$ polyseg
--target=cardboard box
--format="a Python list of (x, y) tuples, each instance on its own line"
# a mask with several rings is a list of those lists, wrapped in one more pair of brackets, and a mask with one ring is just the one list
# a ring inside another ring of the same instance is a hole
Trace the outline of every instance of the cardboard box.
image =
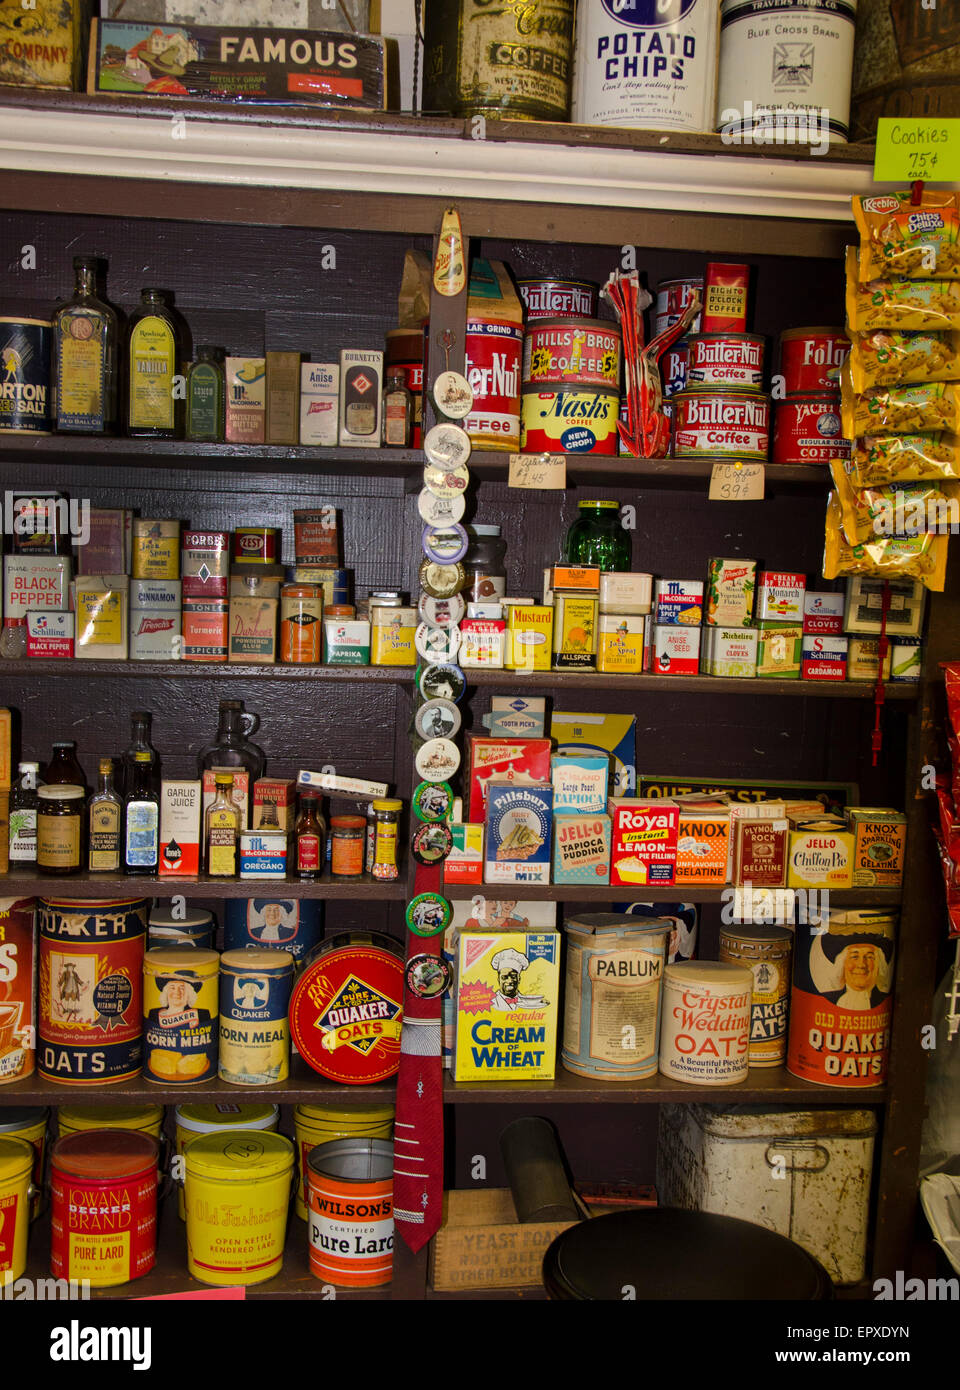
[(608, 804), (612, 820), (611, 885), (623, 886), (671, 887), (675, 880), (680, 808), (672, 800), (646, 801), (639, 798), (612, 798)]
[(72, 571), (71, 558), (62, 556), (14, 554), (3, 557), (4, 587), (3, 618), (25, 618), (29, 611), (65, 611), (69, 609), (69, 589)]
[(890, 646), (891, 657), (890, 680), (894, 682), (903, 682), (918, 681), (922, 676), (924, 655), (921, 640), (914, 638), (893, 639)]
[(801, 678), (807, 680), (845, 680), (847, 676), (847, 649), (848, 639), (843, 636), (829, 636), (811, 635), (805, 633), (802, 638), (801, 659)]
[(261, 357), (253, 358), (228, 356), (225, 360), (225, 438), (227, 442), (246, 444), (263, 444), (265, 439), (266, 381), (265, 359)]
[(302, 363), (300, 387), (300, 445), (331, 447), (337, 445), (339, 438), (339, 389), (340, 371), (339, 364)]
[(784, 818), (769, 819), (745, 818), (730, 821), (733, 840), (733, 858), (732, 881), (737, 886), (748, 884), (758, 887), (779, 887), (787, 885), (787, 869), (789, 822)]
[(127, 660), (129, 647), (128, 600), (129, 579), (126, 575), (80, 577), (74, 582), (73, 589), (76, 618), (75, 656), (79, 659), (100, 659)]
[[(849, 637), (848, 642), (847, 680), (863, 680), (875, 682), (880, 676), (879, 639), (858, 637)], [(883, 679), (887, 680), (890, 676), (892, 660), (892, 645), (888, 645), (883, 665)]]
[(383, 351), (356, 349), (343, 349), (340, 354), (339, 406), (339, 445), (378, 448), (381, 441), (381, 431), (383, 359)]
[(495, 782), (509, 780), (513, 785), (524, 786), (550, 783), (551, 740), (547, 738), (537, 739), (498, 739), (467, 734), (467, 749), (470, 772), (467, 808), (467, 820), (476, 823), (486, 821), (486, 794), (488, 786)]
[(629, 615), (634, 616), (647, 614), (651, 611), (653, 580), (652, 575), (641, 572), (601, 572), (599, 589), (600, 614)]
[(485, 812), (485, 882), (489, 884), (546, 884), (550, 882), (550, 853), (552, 829), (552, 788), (549, 783), (520, 785), (512, 781), (504, 784), (493, 782), (486, 787)]
[(75, 613), (28, 612), (26, 616), (27, 628), (27, 656), (42, 658), (73, 658), (75, 654)]
[(906, 815), (893, 809), (864, 807), (848, 807), (846, 813), (846, 822), (854, 836), (853, 887), (901, 887), (905, 859)]
[(266, 373), (266, 409), (265, 440), (266, 444), (284, 444), (295, 445), (299, 444), (300, 386), (301, 356), (299, 352), (267, 351), (265, 355)]
[(200, 869), (202, 785), (201, 780), (172, 780), (162, 779), (160, 795), (160, 845), (158, 873), (162, 876), (196, 876)]
[(765, 807), (778, 801), (782, 809), (777, 814), (786, 815), (785, 801), (818, 800), (821, 811), (842, 811), (844, 806), (856, 803), (859, 794), (855, 783), (819, 781), (797, 782), (756, 779), (685, 777), (641, 773), (638, 780), (638, 794), (647, 797), (679, 798), (694, 795), (725, 796), (733, 806), (755, 806), (758, 813), (765, 814)]
[(259, 778), (254, 782), (253, 793), (251, 830), (275, 830), (292, 833), (296, 816), (296, 782), (292, 779)]
[(818, 828), (816, 822), (805, 822), (801, 827), (791, 831), (789, 839), (789, 851), (787, 887), (843, 890), (853, 886), (854, 836), (852, 832), (826, 826)]
[(554, 930), (537, 934), (518, 932), (476, 932), (464, 930), (458, 940), (456, 1048), (453, 1071), (455, 1081), (525, 1081), (554, 1079), (560, 990), (559, 970), (560, 934)]
[[(865, 575), (848, 577), (845, 599), (843, 629), (846, 633), (879, 637), (881, 626), (884, 578)], [(892, 578), (886, 581), (889, 585), (889, 606), (887, 614), (886, 630), (889, 637), (921, 637), (926, 599), (926, 591), (920, 580), (905, 578)]]
[(445, 885), (481, 885), (484, 878), (484, 825), (460, 822), (450, 825), (453, 841), (452, 848), (443, 862), (443, 879)]
[(22, 87), (68, 90), (79, 90), (85, 53), (88, 9), (86, 0), (34, 0), (26, 5), (20, 0), (6, 0), (0, 7), (0, 82)]
[(659, 625), (680, 625), (686, 627), (698, 627), (702, 620), (704, 585), (701, 581), (657, 579), (654, 588), (654, 624)]
[(573, 1222), (519, 1223), (510, 1189), (475, 1188), (470, 1190), (451, 1190), (444, 1193), (444, 1222), (430, 1245), (428, 1282), (435, 1291), (458, 1292), (464, 1289), (499, 1289), (528, 1288), (542, 1290), (542, 1269), (544, 1254), (554, 1239)]
[(600, 886), (609, 884), (612, 822), (608, 814), (563, 812), (554, 817), (553, 848), (553, 882), (557, 884), (585, 883)]
[(542, 738), (545, 732), (545, 697), (500, 696), (494, 695), (491, 699), (489, 713), (483, 715), (483, 725), (491, 736), (506, 739), (529, 738)]
[(608, 754), (611, 762), (611, 777), (610, 794), (621, 797), (631, 794), (636, 788), (635, 716), (630, 715), (586, 713), (553, 710), (549, 731), (556, 742), (556, 752), (560, 754)]
[(554, 813), (573, 812), (593, 815), (603, 813), (606, 809), (609, 781), (610, 760), (608, 756), (584, 754), (553, 754), (550, 761)]
[(89, 515), (89, 538), (85, 544), (78, 544), (76, 548), (77, 560), (76, 573), (85, 575), (109, 573), (128, 573), (131, 567), (132, 523), (132, 511), (122, 509), (91, 508)]
[(240, 831), (246, 830), (250, 824), (249, 808), (250, 778), (248, 770), (234, 767), (213, 767), (204, 770), (202, 781), (202, 794), (201, 825), (205, 824), (207, 810), (215, 795), (215, 776), (217, 772), (228, 772), (233, 776), (232, 799), (240, 810)]
[(709, 885), (724, 885), (727, 881), (727, 866), (730, 825), (729, 809), (682, 809), (679, 815), (676, 863), (676, 882), (678, 886), (694, 884)]
[(100, 18), (191, 24), (215, 15), (219, 25), (246, 25), (259, 28), (266, 19), (288, 28), (301, 29), (319, 28), (341, 32), (380, 33), (380, 0), (99, 0)]

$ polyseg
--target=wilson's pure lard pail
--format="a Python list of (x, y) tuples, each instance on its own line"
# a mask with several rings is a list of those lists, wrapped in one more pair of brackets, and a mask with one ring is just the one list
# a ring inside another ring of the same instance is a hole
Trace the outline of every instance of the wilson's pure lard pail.
[(712, 130), (716, 87), (720, 0), (593, 0), (578, 7), (572, 116), (573, 123), (701, 132)]

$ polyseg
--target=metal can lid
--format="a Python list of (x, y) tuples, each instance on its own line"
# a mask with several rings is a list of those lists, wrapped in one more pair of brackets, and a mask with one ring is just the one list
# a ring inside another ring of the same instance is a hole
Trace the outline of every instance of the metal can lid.
[(252, 1178), (263, 1178), (282, 1175), (293, 1168), (295, 1152), (293, 1142), (285, 1136), (268, 1130), (246, 1132), (241, 1143), (235, 1133), (228, 1130), (200, 1134), (185, 1147), (184, 1154), (185, 1164), (188, 1175), (209, 1177), (221, 1182), (233, 1180), (248, 1181)]
[(430, 596), (436, 598), (448, 598), (461, 591), (466, 583), (466, 572), (461, 562), (450, 564), (439, 564), (425, 557), (419, 568), (419, 581), (422, 589)]
[(430, 462), (424, 467), (423, 478), (425, 488), (439, 498), (446, 499), (462, 496), (470, 482), (470, 476), (465, 462), (437, 463)]
[(466, 602), (461, 594), (454, 594), (440, 600), (429, 594), (421, 594), (417, 611), (422, 622), (434, 627), (451, 628), (458, 626), (466, 612)]
[(32, 1144), (22, 1138), (13, 1136), (0, 1136), (0, 1182), (10, 1182), (32, 1171), (35, 1156)]
[(762, 924), (745, 923), (732, 926), (724, 926), (720, 928), (720, 935), (721, 941), (725, 938), (731, 941), (760, 942), (785, 942), (792, 941), (794, 934), (792, 930), (784, 926), (779, 926), (771, 924)]
[(289, 951), (277, 949), (255, 948), (251, 949), (237, 949), (225, 951), (220, 956), (221, 971), (235, 973), (244, 973), (252, 971), (259, 973), (267, 973), (273, 976), (281, 976), (293, 970), (294, 957)]
[(408, 905), (405, 912), (405, 922), (410, 931), (417, 935), (425, 937), (437, 935), (444, 931), (452, 919), (453, 910), (449, 901), (438, 893), (427, 892), (415, 896)]
[(460, 648), (461, 636), (459, 626), (437, 627), (423, 621), (415, 630), (414, 643), (417, 653), (427, 661), (454, 661)]
[(55, 1141), (51, 1149), (51, 1161), (57, 1168), (74, 1176), (107, 1181), (116, 1178), (131, 1177), (158, 1167), (160, 1148), (158, 1140), (146, 1132), (121, 1129), (90, 1129), (63, 1135)]
[(365, 829), (366, 823), (365, 817), (356, 815), (342, 815), (340, 816), (332, 816), (330, 820), (331, 831), (338, 829), (342, 829), (361, 830)]
[(447, 698), (459, 704), (466, 690), (466, 678), (462, 669), (454, 663), (431, 663), (417, 670), (416, 679), (418, 690), (425, 700), (436, 698)]
[(378, 799), (371, 802), (374, 811), (386, 811), (390, 812), (402, 810), (403, 804), (402, 800), (398, 799)]
[(171, 907), (160, 907), (152, 908), (149, 914), (148, 922), (151, 927), (172, 927), (180, 929), (199, 928), (211, 928), (213, 924), (213, 912), (185, 905), (182, 915), (174, 916)]
[(665, 980), (680, 985), (684, 983), (709, 986), (716, 988), (752, 988), (753, 974), (748, 968), (715, 961), (696, 961), (688, 960), (675, 962), (665, 967)]
[(41, 1106), (39, 1107), (4, 1107), (0, 1114), (0, 1134), (29, 1127), (41, 1123), (45, 1123), (49, 1116), (49, 1107)]
[(453, 371), (446, 371), (439, 373), (433, 385), (433, 397), (439, 411), (450, 420), (461, 420), (469, 414), (474, 404), (474, 393), (467, 378), (461, 374)]
[(222, 1105), (214, 1104), (183, 1104), (176, 1107), (175, 1116), (178, 1127), (188, 1132), (199, 1134), (227, 1130), (246, 1129), (269, 1129), (277, 1123), (279, 1116), (279, 1104)]
[(212, 978), (218, 973), (220, 956), (215, 950), (190, 945), (152, 947), (145, 952), (143, 964), (144, 973), (161, 977), (167, 973), (189, 981), (191, 976), (199, 984), (203, 983), (202, 976)]
[(58, 1106), (57, 1116), (61, 1129), (82, 1130), (109, 1128), (132, 1130), (143, 1129), (162, 1124), (164, 1111), (161, 1105), (139, 1106)]
[(82, 787), (71, 784), (55, 784), (42, 786), (37, 789), (38, 798), (46, 801), (63, 800), (74, 800), (85, 797), (85, 793)]
[(468, 532), (460, 523), (452, 523), (447, 525), (433, 526), (428, 525), (424, 527), (421, 538), (421, 544), (424, 555), (429, 559), (441, 564), (452, 564), (462, 559), (468, 548)]
[(425, 486), (418, 496), (418, 511), (421, 518), (427, 525), (449, 525), (459, 522), (465, 511), (466, 502), (462, 491), (454, 495), (440, 496)]

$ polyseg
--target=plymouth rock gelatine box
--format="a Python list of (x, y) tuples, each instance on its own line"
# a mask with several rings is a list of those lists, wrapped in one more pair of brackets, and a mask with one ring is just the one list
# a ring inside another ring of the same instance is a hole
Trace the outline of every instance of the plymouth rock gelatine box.
[(554, 1079), (555, 1069), (560, 987), (559, 974), (560, 934), (554, 930), (540, 933), (462, 931), (458, 943), (456, 1043), (454, 1081)]

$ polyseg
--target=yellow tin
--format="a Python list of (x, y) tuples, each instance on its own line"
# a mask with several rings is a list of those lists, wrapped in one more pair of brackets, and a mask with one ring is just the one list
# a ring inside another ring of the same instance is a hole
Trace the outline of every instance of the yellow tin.
[(417, 661), (414, 641), (417, 613), (413, 607), (392, 608), (376, 606), (371, 609), (371, 664), (385, 666), (414, 666)]
[(587, 594), (554, 590), (553, 663), (554, 669), (594, 669), (596, 664), (599, 599), (597, 593)]
[(163, 1105), (123, 1107), (111, 1106), (82, 1107), (62, 1106), (57, 1109), (58, 1136), (94, 1129), (120, 1129), (145, 1132), (160, 1140), (164, 1114)]
[(599, 672), (630, 674), (639, 674), (642, 670), (646, 618), (640, 615), (618, 615), (601, 613), (599, 617), (599, 628), (597, 666)]
[(183, 946), (151, 948), (144, 955), (143, 993), (144, 1045), (143, 1076), (149, 1081), (162, 1083), (195, 1084), (214, 1076), (217, 1070), (219, 953), (214, 950)]
[(394, 1106), (315, 1106), (299, 1105), (293, 1110), (298, 1160), (298, 1171), (295, 1207), (297, 1215), (303, 1220), (307, 1219), (304, 1188), (304, 1174), (309, 1154), (315, 1146), (339, 1140), (358, 1137), (393, 1140)]
[[(31, 1145), (34, 1155), (33, 1178), (35, 1191), (30, 1203), (30, 1220), (34, 1219), (39, 1212), (43, 1177), (46, 1133), (49, 1114), (49, 1107), (25, 1107), (0, 1111), (0, 1138), (25, 1140)], [(2, 1245), (2, 1232), (0, 1232), (0, 1245)]]
[(132, 526), (132, 577), (143, 579), (178, 579), (180, 574), (181, 526), (180, 520), (141, 518), (134, 518)]
[(281, 1271), (295, 1148), (291, 1140), (274, 1132), (201, 1133), (184, 1149), (186, 1229), (189, 1274), (205, 1283), (219, 1286), (260, 1284)]
[[(175, 1107), (175, 1146), (177, 1155), (182, 1155), (187, 1144), (193, 1142), (197, 1135), (242, 1130), (277, 1131), (280, 1107), (276, 1104), (260, 1104), (240, 1105), (228, 1104), (186, 1104)], [(181, 1221), (185, 1219), (184, 1191), (181, 1184), (178, 1188), (178, 1210)]]
[(83, 0), (32, 0), (32, 4), (18, 0), (0, 6), (0, 83), (24, 87), (70, 90), (80, 88), (88, 7)]
[(506, 621), (504, 667), (511, 670), (548, 671), (551, 667), (552, 642), (554, 611), (552, 607), (527, 604), (506, 604)]
[(30, 1143), (21, 1138), (0, 1136), (0, 1277), (4, 1282), (16, 1280), (22, 1276), (26, 1267), (27, 1241), (30, 1217), (31, 1177), (34, 1161), (34, 1151)]
[(294, 971), (294, 957), (288, 950), (266, 948), (224, 951), (220, 960), (219, 1077), (235, 1085), (268, 1085), (284, 1081), (289, 1073), (290, 1033), (288, 1014)]
[(787, 886), (791, 888), (816, 889), (849, 889), (853, 885), (854, 836), (851, 831), (836, 828), (830, 821), (809, 821), (801, 822), (790, 834), (787, 873)]

